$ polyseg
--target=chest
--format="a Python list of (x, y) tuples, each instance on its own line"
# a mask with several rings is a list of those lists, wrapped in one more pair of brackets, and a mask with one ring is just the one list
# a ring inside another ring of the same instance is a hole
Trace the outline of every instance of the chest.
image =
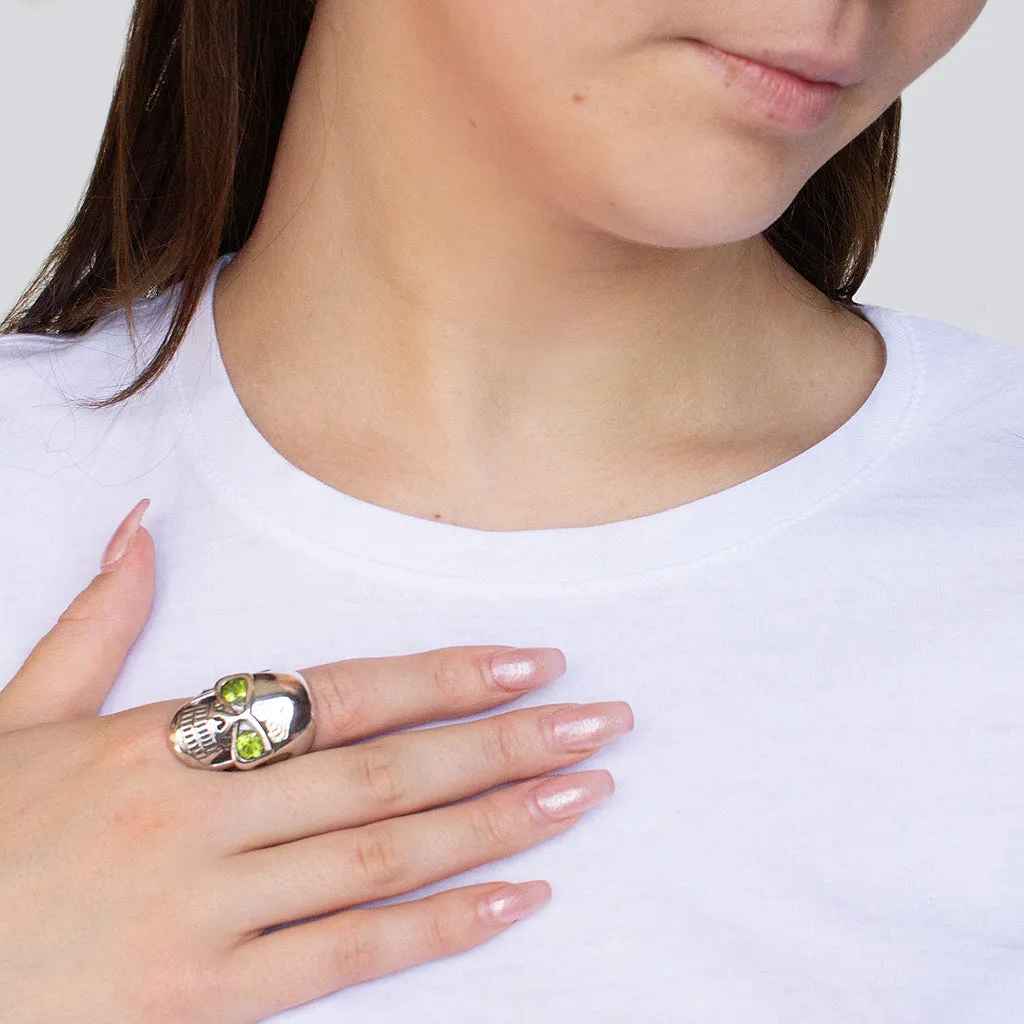
[[(617, 779), (617, 795), (573, 830), (551, 843), (424, 890), (488, 880), (547, 878), (556, 894), (548, 910), (479, 950), (349, 991), (284, 1015), (303, 1024), (337, 1019), (396, 1024), (412, 1019), (517, 1022), (715, 1021), (772, 1024), (782, 1021), (982, 1021), (983, 1000), (1024, 997), (1024, 975), (1014, 954), (1024, 942), (1024, 839), (1019, 794), (1024, 788), (1024, 701), (1017, 605), (1007, 602), (998, 578), (985, 576), (985, 600), (963, 601), (970, 577), (926, 574), (918, 563), (880, 552), (858, 559), (859, 570), (824, 580), (811, 558), (737, 562), (654, 589), (486, 593), (457, 587), (427, 588), (225, 536), (165, 542), (154, 615), (109, 699), (106, 710), (194, 694), (221, 675), (248, 669), (301, 667), (331, 660), (481, 643), (562, 647), (570, 668), (563, 678), (519, 703), (628, 699), (636, 713), (636, 731), (591, 759)], [(30, 627), (14, 619), (5, 627), (20, 643)]]

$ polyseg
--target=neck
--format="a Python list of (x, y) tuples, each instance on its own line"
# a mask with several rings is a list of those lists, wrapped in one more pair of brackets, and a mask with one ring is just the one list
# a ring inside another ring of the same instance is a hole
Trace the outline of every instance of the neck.
[(225, 364), (249, 417), (273, 445), (299, 467), (348, 493), (412, 514), (494, 529), (582, 525), (657, 511), (735, 483), (810, 446), (845, 420), (863, 401), (881, 371), (877, 338), (864, 321), (834, 306), (781, 261), (759, 237), (712, 248), (682, 250), (631, 241), (573, 219), (572, 210), (548, 201), (525, 169), (500, 158), (500, 138), (489, 138), (459, 101), (458, 82), (440, 82), (427, 45), (402, 46), (390, 32), (388, 53), (342, 45), (347, 27), (331, 22), (320, 5), (300, 68), (263, 210), (252, 236), (220, 278), (214, 307)]

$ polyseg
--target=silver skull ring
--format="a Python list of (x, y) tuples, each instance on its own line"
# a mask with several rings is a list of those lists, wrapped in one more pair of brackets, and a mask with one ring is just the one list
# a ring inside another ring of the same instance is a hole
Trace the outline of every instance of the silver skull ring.
[(248, 770), (306, 752), (313, 746), (314, 726), (309, 687), (299, 673), (238, 673), (221, 678), (214, 686), (183, 706), (175, 713), (170, 726), (169, 742), (175, 754), (190, 767), (212, 770)]

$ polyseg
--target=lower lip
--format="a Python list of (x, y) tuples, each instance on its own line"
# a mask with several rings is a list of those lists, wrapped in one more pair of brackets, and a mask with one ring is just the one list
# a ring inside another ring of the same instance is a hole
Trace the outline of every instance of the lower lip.
[(700, 41), (684, 40), (692, 43), (710, 65), (723, 74), (727, 86), (741, 93), (746, 101), (746, 109), (757, 112), (758, 118), (782, 130), (798, 133), (812, 132), (826, 123), (835, 111), (843, 88), (835, 83), (810, 81), (793, 74), (714, 47)]

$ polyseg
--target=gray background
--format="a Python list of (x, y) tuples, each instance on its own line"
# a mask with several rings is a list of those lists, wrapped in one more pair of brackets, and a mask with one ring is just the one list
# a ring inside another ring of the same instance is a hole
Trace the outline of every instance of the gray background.
[[(1018, 0), (992, 0), (967, 39), (907, 91), (903, 157), (893, 208), (876, 266), (858, 298), (961, 325), (1024, 347), (1024, 330), (1016, 291), (1024, 268), (1024, 201), (1021, 196), (1024, 125), (1020, 39), (1024, 37), (1024, 5)], [(94, 160), (121, 54), (132, 5), (130, 0), (0, 0), (0, 232), (0, 309), (6, 314), (71, 218)]]

